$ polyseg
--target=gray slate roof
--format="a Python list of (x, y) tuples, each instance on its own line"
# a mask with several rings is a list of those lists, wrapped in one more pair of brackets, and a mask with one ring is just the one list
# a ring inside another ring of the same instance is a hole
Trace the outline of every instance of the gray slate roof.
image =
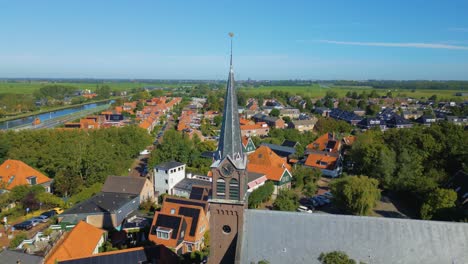
[(246, 165), (246, 161), (243, 152), (243, 148), (242, 146), (238, 107), (236, 91), (234, 83), (234, 73), (232, 63), (232, 49), (231, 51), (230, 69), (227, 83), (222, 124), (218, 146), (215, 158), (219, 161), (229, 157), (235, 166), (239, 169), (244, 169)]
[(21, 264), (36, 264), (43, 263), (44, 258), (39, 256), (33, 255), (28, 254), (16, 251), (6, 249), (1, 252), (0, 253), (0, 263), (5, 264), (14, 264), (19, 263), (16, 261), (20, 260)]
[(186, 164), (174, 161), (168, 161), (170, 162), (166, 162), (156, 165), (155, 168), (163, 170), (167, 170), (175, 168)]
[(120, 176), (108, 176), (103, 186), (101, 191), (104, 192), (119, 193), (139, 195), (143, 189), (144, 186), (147, 179), (142, 177), (140, 178), (136, 177)]
[(112, 213), (117, 211), (128, 203), (134, 199), (140, 196), (127, 194), (117, 193), (107, 193), (101, 192), (87, 200), (77, 204), (73, 207), (65, 211), (61, 216), (77, 214), (91, 214), (108, 213)]
[(322, 214), (313, 214), (259, 210), (245, 210), (244, 221), (244, 228), (240, 255), (242, 263), (257, 262), (264, 259), (272, 264), (279, 263), (320, 263), (317, 259), (322, 252), (343, 251), (355, 260), (371, 264), (399, 263), (452, 264), (468, 263), (468, 223), (462, 223), (414, 220), (404, 219)]
[(209, 187), (213, 184), (209, 181), (202, 180), (200, 179), (184, 178), (174, 186), (174, 188), (183, 190), (187, 190), (189, 193), (191, 190), (193, 185), (204, 186), (209, 186)]

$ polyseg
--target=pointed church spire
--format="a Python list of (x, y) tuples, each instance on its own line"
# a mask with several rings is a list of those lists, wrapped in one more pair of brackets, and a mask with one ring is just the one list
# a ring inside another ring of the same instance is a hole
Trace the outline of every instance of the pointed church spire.
[(245, 168), (244, 156), (242, 150), (242, 145), (239, 118), (237, 98), (234, 82), (234, 73), (232, 63), (232, 43), (233, 33), (229, 33), (231, 41), (230, 69), (227, 83), (225, 100), (224, 101), (224, 112), (218, 148), (215, 158), (217, 160), (221, 160), (229, 156), (231, 160), (235, 163), (238, 168)]

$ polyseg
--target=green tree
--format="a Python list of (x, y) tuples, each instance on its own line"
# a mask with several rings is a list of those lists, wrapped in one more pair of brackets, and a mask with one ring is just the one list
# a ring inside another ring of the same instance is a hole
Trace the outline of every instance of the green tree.
[(321, 253), (318, 259), (322, 264), (354, 264), (357, 262), (349, 257), (346, 253), (339, 251), (333, 251), (331, 252), (325, 253)]
[(429, 194), (427, 199), (422, 206), (420, 214), (422, 219), (432, 219), (436, 215), (444, 211), (445, 210), (454, 208), (456, 205), (455, 203), (457, 199), (457, 193), (451, 189), (446, 189), (438, 188)]
[(303, 191), (302, 193), (306, 196), (314, 196), (317, 190), (317, 184), (316, 186), (315, 182), (309, 182), (304, 186)]
[(278, 117), (280, 114), (280, 110), (275, 108), (271, 110), (270, 115), (270, 116), (274, 117)]
[(334, 199), (339, 206), (356, 215), (369, 215), (372, 209), (375, 207), (376, 203), (380, 198), (380, 191), (378, 188), (378, 180), (369, 178), (366, 176), (348, 176), (334, 181), (331, 185), (331, 191), (334, 195)]
[(248, 203), (248, 207), (252, 209), (257, 208), (262, 203), (269, 201), (274, 190), (274, 186), (273, 182), (269, 181), (266, 182), (266, 183), (255, 190), (249, 195)]
[(294, 211), (298, 208), (299, 204), (299, 198), (297, 194), (291, 190), (287, 189), (282, 189), (277, 196), (275, 201), (273, 204), (273, 208), (274, 210), (285, 211)]

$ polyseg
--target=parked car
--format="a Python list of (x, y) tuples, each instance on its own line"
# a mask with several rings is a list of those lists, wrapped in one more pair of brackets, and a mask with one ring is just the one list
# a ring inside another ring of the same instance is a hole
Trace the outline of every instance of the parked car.
[(330, 204), (331, 202), (329, 199), (324, 196), (320, 195), (318, 196), (317, 196), (314, 198), (322, 200), (325, 204)]
[(27, 220), (31, 222), (33, 226), (34, 226), (38, 225), (41, 221), (39, 219), (35, 218), (30, 218), (32, 219)]
[(300, 205), (297, 210), (299, 212), (309, 213), (313, 213), (313, 211), (304, 206)]
[(45, 212), (40, 215), (41, 216), (46, 218), (44, 219), (48, 219), (56, 215), (58, 213), (54, 210), (50, 210), (50, 211)]
[(316, 197), (312, 197), (311, 200), (314, 204), (314, 202), (316, 203), (316, 207), (318, 206), (322, 206), (326, 204), (324, 201)]
[(16, 230), (30, 230), (33, 226), (32, 222), (30, 221), (26, 221), (19, 223), (13, 226)]
[(333, 198), (333, 194), (329, 191), (326, 192), (322, 195), (329, 199), (332, 199)]
[(48, 221), (48, 217), (47, 217), (43, 215), (40, 215), (34, 218), (35, 219), (36, 219), (40, 222), (44, 223)]

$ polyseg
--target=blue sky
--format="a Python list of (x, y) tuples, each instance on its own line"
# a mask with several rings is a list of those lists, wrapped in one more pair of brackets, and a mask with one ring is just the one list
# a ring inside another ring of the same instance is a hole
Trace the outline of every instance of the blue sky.
[(0, 0), (0, 77), (111, 78), (200, 79), (225, 79), (228, 71), (229, 42), (227, 32), (234, 31), (234, 65), (237, 79), (443, 79), (468, 80), (468, 0), (426, 1), (416, 0), (322, 1), (273, 1), (226, 1), (222, 0), (204, 1), (163, 1), (75, 0), (45, 1)]

